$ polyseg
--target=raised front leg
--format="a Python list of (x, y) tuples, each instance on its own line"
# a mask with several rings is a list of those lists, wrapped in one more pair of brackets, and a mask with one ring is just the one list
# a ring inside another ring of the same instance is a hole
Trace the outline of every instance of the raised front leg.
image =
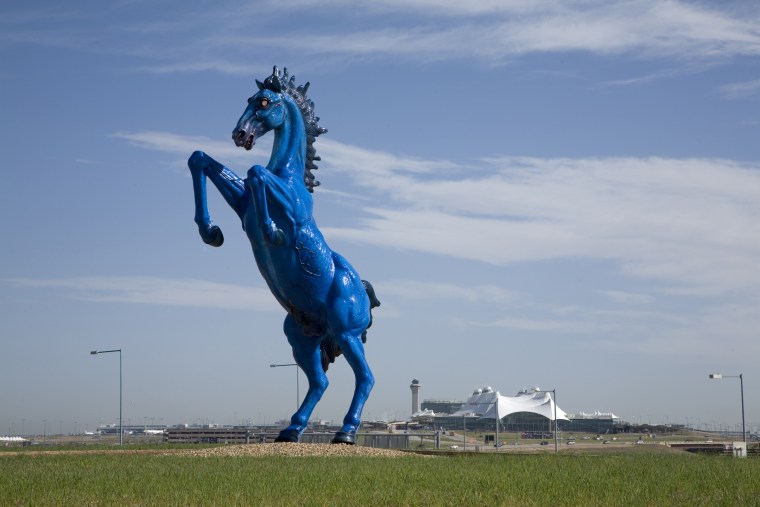
[(258, 227), (263, 231), (266, 241), (271, 244), (277, 246), (283, 245), (286, 241), (286, 237), (284, 233), (275, 223), (270, 217), (267, 205), (266, 188), (267, 180), (270, 176), (265, 168), (259, 165), (254, 165), (248, 172), (246, 181), (250, 189), (255, 202), (256, 214), (256, 219), (258, 223)]
[(188, 160), (188, 165), (192, 175), (195, 201), (195, 221), (198, 226), (200, 235), (204, 242), (215, 247), (221, 246), (224, 239), (221, 229), (213, 223), (208, 211), (207, 202), (206, 180), (207, 176), (217, 188), (228, 204), (240, 215), (242, 208), (242, 199), (245, 189), (243, 180), (230, 170), (201, 151), (195, 151)]

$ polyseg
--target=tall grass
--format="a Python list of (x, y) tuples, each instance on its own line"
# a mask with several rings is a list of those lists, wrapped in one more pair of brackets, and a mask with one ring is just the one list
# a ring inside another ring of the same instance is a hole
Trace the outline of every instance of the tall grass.
[(362, 506), (367, 505), (400, 506), (454, 505), (459, 506), (532, 505), (538, 506), (555, 505), (612, 506), (619, 505), (760, 505), (760, 460), (686, 455), (620, 455), (593, 456), (575, 455), (461, 455), (449, 457), (369, 458), (218, 457), (212, 458), (120, 454), (112, 455), (25, 455), (0, 457), (0, 506), (67, 505), (182, 505)]

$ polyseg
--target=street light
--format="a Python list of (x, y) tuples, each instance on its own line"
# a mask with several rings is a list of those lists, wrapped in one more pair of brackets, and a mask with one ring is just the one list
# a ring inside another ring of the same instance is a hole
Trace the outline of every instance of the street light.
[(297, 395), (296, 400), (296, 412), (300, 406), (300, 393), (299, 382), (298, 365), (295, 363), (288, 363), (286, 364), (270, 364), (270, 368), (295, 366), (296, 375), (296, 385), (297, 389), (296, 391)]
[(121, 349), (116, 349), (112, 350), (105, 350), (101, 351), (95, 350), (90, 352), (91, 355), (95, 355), (107, 353), (119, 352), (119, 380), (120, 384), (119, 393), (119, 426), (120, 430), (119, 437), (119, 444), (123, 446), (123, 435), (122, 412), (122, 366)]
[(740, 382), (741, 403), (742, 411), (742, 424), (743, 442), (747, 443), (746, 442), (745, 416), (744, 404), (743, 387), (743, 375), (740, 373), (738, 376), (734, 375), (723, 375), (719, 373), (715, 373), (713, 374), (709, 374), (709, 378), (712, 379), (735, 378), (739, 378)]
[(554, 418), (554, 435), (555, 453), (558, 453), (558, 439), (557, 432), (558, 434), (557, 417), (556, 390), (556, 388), (551, 390), (534, 390), (534, 392), (541, 393), (552, 393), (553, 408)]

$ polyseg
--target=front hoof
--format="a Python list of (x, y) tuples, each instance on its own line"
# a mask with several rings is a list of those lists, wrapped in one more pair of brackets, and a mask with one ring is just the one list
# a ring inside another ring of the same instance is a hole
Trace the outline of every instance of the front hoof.
[(285, 429), (280, 432), (278, 436), (275, 440), (275, 442), (292, 442), (297, 443), (299, 440), (299, 433), (297, 430), (289, 429)]
[(337, 432), (331, 443), (336, 444), (340, 444), (355, 445), (355, 434), (348, 433), (340, 431), (342, 432)]
[(201, 233), (202, 240), (207, 244), (211, 246), (218, 247), (222, 245), (224, 241), (224, 237), (222, 231), (217, 225), (213, 225), (208, 227), (205, 231)]

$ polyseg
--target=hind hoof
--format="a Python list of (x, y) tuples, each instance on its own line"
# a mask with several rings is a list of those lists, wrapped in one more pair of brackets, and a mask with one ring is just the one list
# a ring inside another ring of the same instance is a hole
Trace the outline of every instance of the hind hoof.
[(335, 436), (332, 440), (332, 444), (342, 444), (355, 445), (355, 435), (350, 433), (342, 432), (337, 432)]
[(299, 435), (298, 431), (294, 430), (285, 429), (280, 432), (278, 436), (275, 440), (275, 442), (292, 442), (297, 443), (299, 440)]

